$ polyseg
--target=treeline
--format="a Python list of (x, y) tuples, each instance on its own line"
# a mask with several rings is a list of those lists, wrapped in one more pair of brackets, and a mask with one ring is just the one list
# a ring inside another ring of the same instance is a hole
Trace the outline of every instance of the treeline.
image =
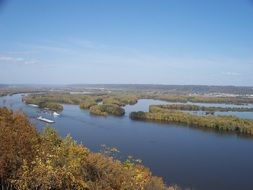
[(23, 93), (34, 93), (45, 92), (49, 89), (32, 88), (15, 88), (10, 87), (6, 88), (0, 88), (0, 97), (10, 95), (10, 96), (13, 95)]
[(49, 189), (60, 190), (64, 189), (69, 190), (124, 190), (173, 190), (177, 187), (166, 187), (161, 178), (153, 176), (150, 170), (139, 164), (128, 161), (122, 162), (113, 158), (100, 153), (93, 153), (82, 145), (77, 144), (69, 135), (63, 139), (59, 137), (55, 130), (47, 127), (42, 133), (38, 133), (28, 120), (24, 114), (18, 112), (14, 113), (6, 108), (0, 108), (0, 184), (1, 189), (18, 190), (42, 190)]
[(208, 128), (223, 131), (229, 131), (238, 133), (242, 134), (253, 135), (253, 121), (251, 120), (245, 119), (241, 119), (237, 117), (233, 116), (200, 116), (187, 113), (179, 111), (173, 110), (164, 109), (158, 106), (150, 106), (149, 112), (133, 112), (130, 114), (130, 118), (134, 120), (150, 120), (168, 123), (174, 123), (186, 125), (194, 127)]
[(253, 87), (228, 86), (221, 86), (199, 85), (169, 85), (149, 84), (88, 84), (84, 85), (70, 85), (69, 87), (73, 88), (74, 87), (78, 89), (93, 88), (99, 89), (101, 88), (110, 90), (114, 90), (135, 91), (139, 91), (143, 92), (152, 91), (161, 92), (184, 93), (196, 93), (200, 94), (215, 93), (237, 94), (253, 94)]
[(217, 107), (201, 106), (190, 104), (172, 104), (168, 105), (158, 105), (156, 106), (164, 109), (175, 110), (192, 111), (199, 111), (216, 112), (226, 112), (230, 111), (235, 112), (252, 112), (253, 110), (253, 108), (241, 107)]
[(176, 102), (185, 103), (189, 102), (198, 103), (219, 103), (234, 104), (238, 105), (247, 104), (253, 104), (253, 97), (241, 96), (230, 97), (224, 96), (222, 97), (202, 95), (185, 95), (169, 93), (159, 93), (155, 92), (153, 93), (146, 93), (141, 95), (141, 98), (154, 99), (162, 100), (170, 102)]

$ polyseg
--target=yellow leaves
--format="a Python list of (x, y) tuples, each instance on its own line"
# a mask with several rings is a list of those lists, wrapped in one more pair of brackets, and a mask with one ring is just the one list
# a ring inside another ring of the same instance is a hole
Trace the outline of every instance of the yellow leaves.
[[(139, 161), (130, 157), (127, 161), (123, 163), (111, 157), (120, 151), (114, 147), (111, 148), (104, 145), (103, 148), (109, 154), (93, 153), (86, 148), (77, 144), (69, 135), (64, 139), (60, 138), (54, 129), (47, 128), (39, 136), (30, 125), (20, 127), (15, 123), (19, 119), (14, 122), (18, 131), (25, 132), (20, 135), (16, 135), (16, 130), (12, 131), (13, 119), (10, 123), (6, 121), (3, 128), (1, 125), (0, 141), (6, 151), (2, 155), (8, 155), (6, 158), (1, 155), (0, 162), (0, 166), (10, 163), (5, 171), (1, 166), (0, 170), (15, 187), (20, 190), (37, 189), (49, 189), (60, 190), (64, 189), (71, 190), (75, 189), (80, 190), (146, 190), (146, 186), (152, 178), (150, 172), (142, 166), (138, 165)], [(6, 114), (12, 119), (12, 113), (5, 110), (3, 115), (0, 110), (0, 117)], [(11, 179), (9, 176), (9, 170), (11, 173)], [(21, 143), (26, 142), (25, 145)]]

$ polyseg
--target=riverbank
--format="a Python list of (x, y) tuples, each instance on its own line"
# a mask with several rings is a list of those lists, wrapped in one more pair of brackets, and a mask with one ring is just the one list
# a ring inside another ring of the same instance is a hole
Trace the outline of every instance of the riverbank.
[(201, 116), (195, 115), (188, 113), (183, 112), (164, 108), (161, 106), (157, 106), (153, 105), (149, 107), (149, 112), (131, 112), (130, 116), (129, 117), (133, 120), (147, 120), (163, 122), (168, 123), (175, 123), (189, 126), (193, 127), (208, 128), (217, 130), (222, 131), (228, 131), (243, 134), (249, 135), (253, 135), (253, 120), (243, 119), (233, 116)]

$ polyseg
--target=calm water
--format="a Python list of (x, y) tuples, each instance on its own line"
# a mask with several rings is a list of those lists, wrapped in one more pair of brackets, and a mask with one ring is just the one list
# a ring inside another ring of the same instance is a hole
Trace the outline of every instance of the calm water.
[[(64, 110), (60, 116), (53, 119), (57, 122), (52, 125), (63, 137), (69, 133), (78, 141), (81, 142), (94, 151), (99, 151), (101, 148), (101, 144), (116, 147), (121, 151), (121, 159), (129, 155), (142, 159), (144, 164), (150, 168), (155, 175), (162, 176), (167, 183), (173, 183), (178, 184), (183, 187), (187, 187), (199, 190), (205, 189), (210, 190), (222, 190), (226, 189), (235, 190), (242, 189), (249, 190), (253, 189), (253, 138), (241, 137), (231, 134), (224, 134), (174, 125), (153, 123), (138, 121), (133, 121), (128, 118), (128, 113), (132, 111), (147, 111), (149, 104), (160, 104), (165, 102), (153, 100), (140, 100), (135, 106), (126, 106), (126, 116), (122, 117), (105, 117), (91, 116), (88, 111), (80, 110), (78, 106), (70, 105), (64, 105)], [(53, 118), (50, 114), (42, 113), (40, 109), (28, 106), (21, 102), (21, 95), (15, 95), (10, 97), (4, 97), (0, 98), (0, 105), (4, 105), (16, 110), (20, 109), (28, 115), (40, 131), (46, 125), (35, 119), (38, 115), (42, 115), (48, 118)], [(253, 113), (249, 113), (247, 117), (252, 118)]]

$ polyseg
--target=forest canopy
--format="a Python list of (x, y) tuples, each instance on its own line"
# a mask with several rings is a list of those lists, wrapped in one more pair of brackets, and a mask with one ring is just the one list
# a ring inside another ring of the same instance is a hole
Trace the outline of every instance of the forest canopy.
[(100, 153), (94, 153), (84, 146), (77, 144), (69, 135), (65, 138), (61, 138), (53, 128), (45, 128), (43, 132), (39, 133), (35, 129), (24, 114), (20, 112), (13, 112), (5, 108), (0, 108), (0, 184), (4, 189), (17, 190), (38, 189), (42, 190), (47, 189), (63, 190), (61, 189), (105, 190), (120, 190), (124, 189), (131, 190), (169, 190), (177, 189), (177, 187), (166, 187), (161, 178), (153, 176), (149, 169), (140, 164), (129, 161), (122, 162), (104, 154)]

